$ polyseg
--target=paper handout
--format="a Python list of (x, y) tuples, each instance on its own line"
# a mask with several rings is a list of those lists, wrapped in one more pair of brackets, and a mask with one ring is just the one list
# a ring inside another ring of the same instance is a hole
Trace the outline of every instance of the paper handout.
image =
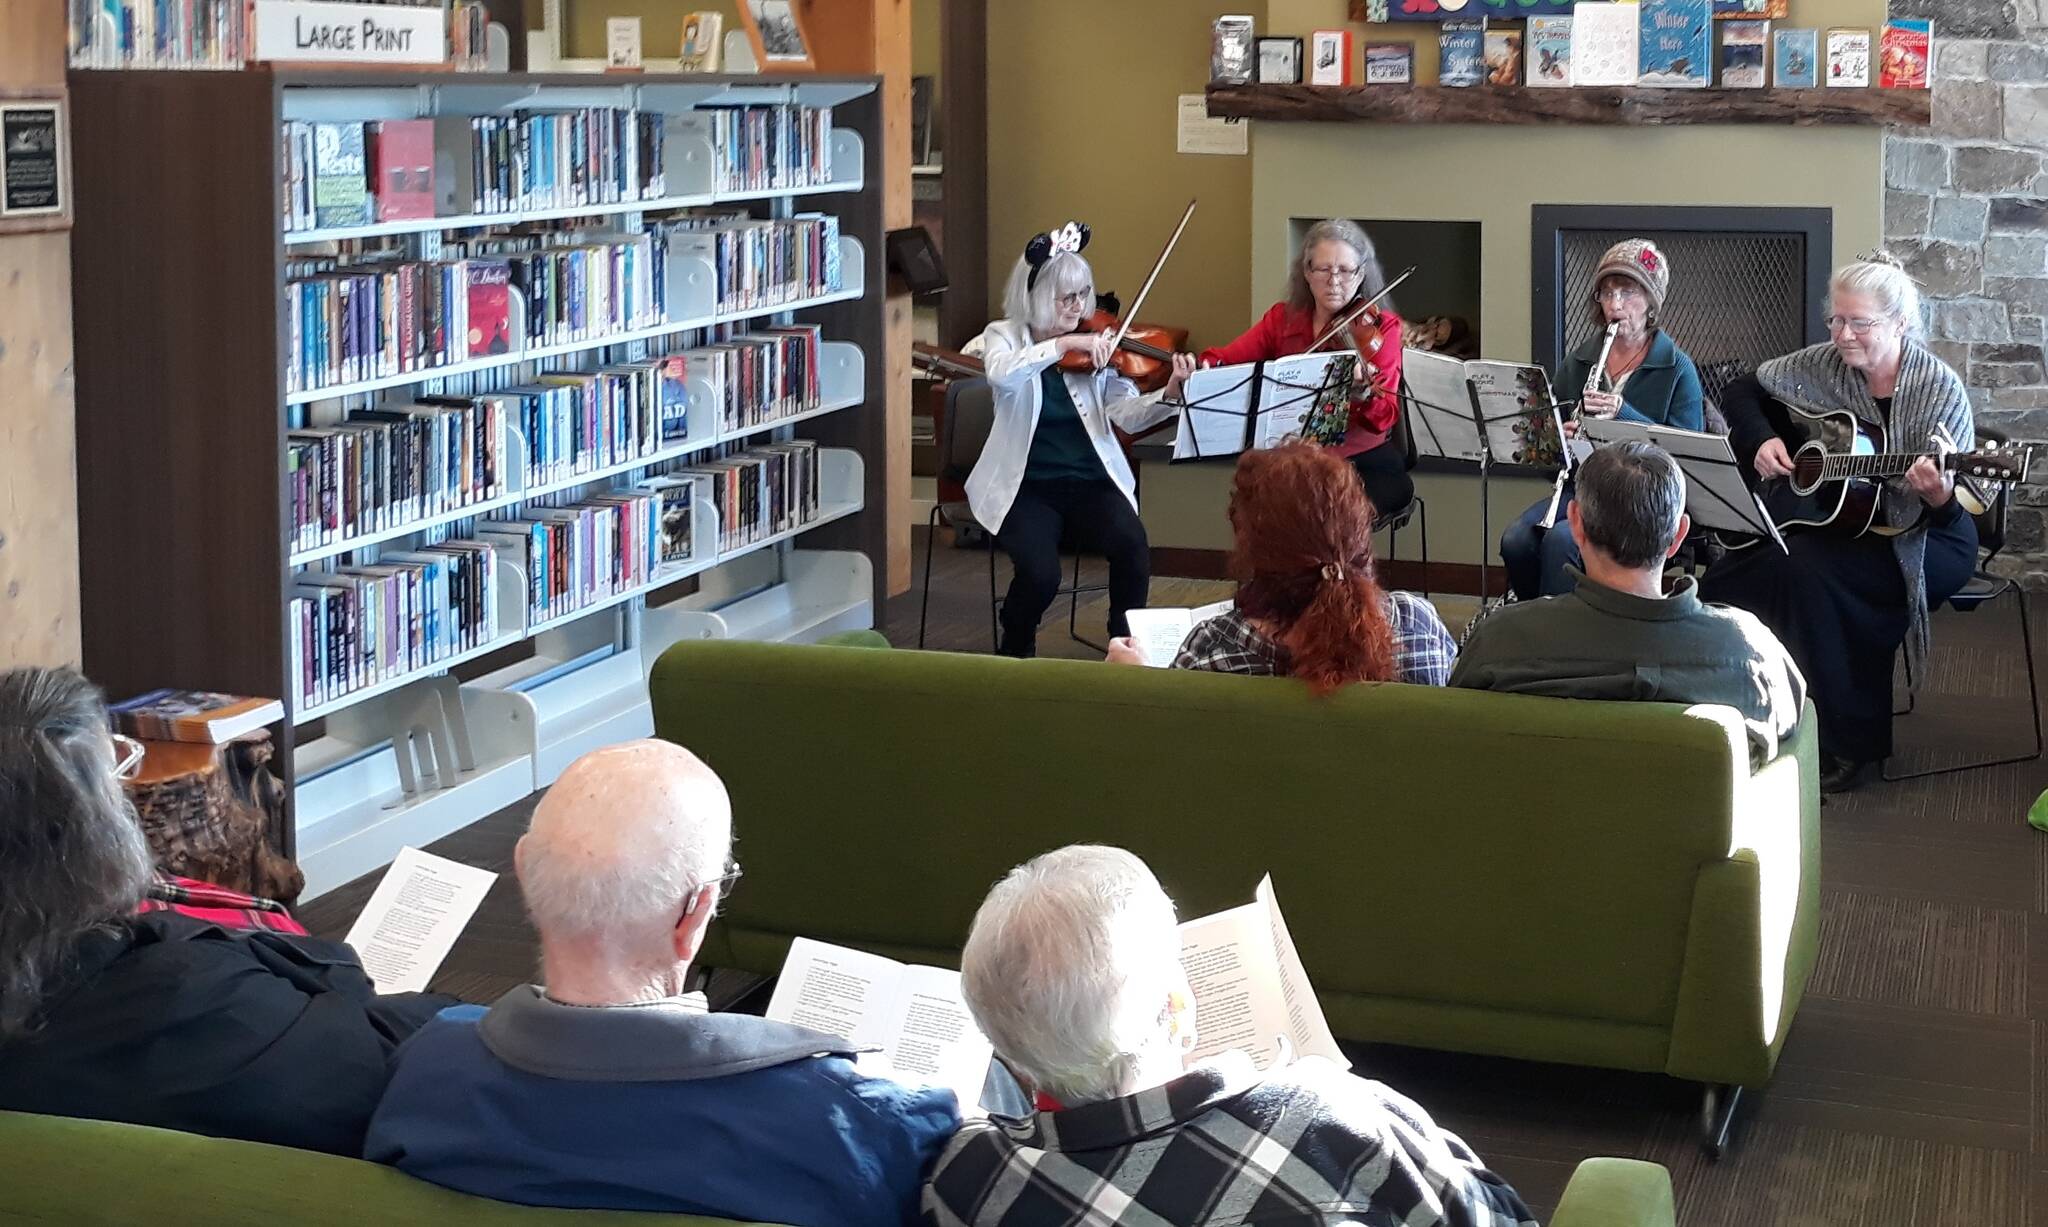
[(1189, 1058), (1191, 1064), (1233, 1049), (1247, 1052), (1261, 1071), (1273, 1067), (1282, 1053), (1277, 1041), (1284, 1036), (1294, 1056), (1321, 1056), (1346, 1069), (1350, 1064), (1332, 1034), (1278, 906), (1269, 875), (1259, 882), (1254, 902), (1181, 925), (1182, 943), (1181, 959), (1197, 1004), (1197, 1043)]
[(1211, 618), (1229, 612), (1235, 601), (1226, 600), (1194, 608), (1143, 608), (1126, 611), (1129, 629), (1146, 666), (1168, 668), (1194, 627)]
[(346, 937), (381, 993), (424, 991), (496, 879), (498, 875), (409, 847), (400, 851)]

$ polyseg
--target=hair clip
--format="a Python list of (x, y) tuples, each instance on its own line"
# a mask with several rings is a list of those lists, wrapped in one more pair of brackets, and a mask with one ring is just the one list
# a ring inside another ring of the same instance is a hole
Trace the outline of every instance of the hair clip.
[(1058, 229), (1036, 235), (1029, 241), (1025, 250), (1025, 258), (1034, 269), (1042, 265), (1056, 253), (1078, 254), (1088, 244), (1092, 231), (1086, 223), (1071, 221)]

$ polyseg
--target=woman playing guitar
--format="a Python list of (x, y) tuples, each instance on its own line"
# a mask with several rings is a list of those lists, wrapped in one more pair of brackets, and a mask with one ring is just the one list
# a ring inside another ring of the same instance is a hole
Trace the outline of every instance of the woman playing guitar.
[[(1890, 755), (1893, 660), (1903, 642), (1916, 679), (1924, 676), (1928, 611), (1964, 586), (1977, 560), (1977, 531), (1948, 471), (1924, 455), (1888, 484), (1876, 532), (1849, 537), (1818, 531), (1787, 535), (1788, 554), (1765, 546), (1730, 553), (1710, 570), (1702, 585), (1703, 598), (1747, 609), (1775, 631), (1801, 667), (1820, 716), (1823, 789), (1836, 792), (1856, 786), (1868, 767)], [(1789, 478), (1794, 460), (1774, 421), (1788, 421), (1787, 407), (1849, 414), (1884, 433), (1895, 448), (1940, 451), (1974, 446), (1974, 420), (1962, 380), (1920, 341), (1920, 292), (1894, 258), (1880, 251), (1836, 271), (1830, 283), (1829, 342), (1774, 359), (1729, 386), (1722, 402), (1736, 455), (1766, 481)]]
[[(1306, 352), (1358, 302), (1374, 298), (1385, 289), (1386, 279), (1371, 241), (1358, 226), (1347, 220), (1325, 220), (1308, 229), (1290, 274), (1287, 300), (1274, 305), (1253, 327), (1229, 344), (1205, 350), (1200, 356), (1203, 366), (1230, 365), (1270, 360)], [(1401, 377), (1402, 323), (1388, 304), (1366, 309), (1348, 333), (1325, 345), (1349, 343), (1361, 354), (1363, 382), (1355, 384), (1348, 431), (1333, 449), (1357, 471), (1377, 517), (1397, 511), (1411, 500), (1414, 487), (1406, 471), (1405, 456), (1391, 441)]]

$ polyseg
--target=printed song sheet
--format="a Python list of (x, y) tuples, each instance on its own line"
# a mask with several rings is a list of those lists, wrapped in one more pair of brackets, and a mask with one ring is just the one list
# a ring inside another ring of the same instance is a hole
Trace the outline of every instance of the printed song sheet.
[(1204, 621), (1228, 612), (1235, 604), (1231, 599), (1195, 608), (1143, 608), (1126, 611), (1130, 632), (1147, 666), (1163, 668), (1169, 667), (1192, 629)]
[(498, 875), (408, 847), (397, 856), (348, 934), (345, 942), (354, 948), (380, 993), (424, 991)]

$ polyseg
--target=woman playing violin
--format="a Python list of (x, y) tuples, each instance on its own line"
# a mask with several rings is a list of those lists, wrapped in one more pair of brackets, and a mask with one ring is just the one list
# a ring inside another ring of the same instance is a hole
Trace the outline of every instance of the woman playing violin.
[[(1175, 355), (1164, 389), (1142, 397), (1131, 382), (1111, 368), (1115, 342), (1111, 333), (1074, 331), (1097, 306), (1092, 268), (1080, 253), (1091, 237), (1087, 225), (1073, 223), (1033, 238), (1014, 268), (1005, 292), (1006, 318), (990, 324), (978, 340), (994, 397), (994, 424), (965, 486), (977, 522), (992, 527), (1015, 572), (1001, 611), (1000, 653), (1020, 657), (1034, 656), (1037, 627), (1060, 585), (1060, 543), (1067, 535), (1105, 555), (1110, 569), (1110, 636), (1128, 635), (1127, 610), (1145, 605), (1149, 586), (1149, 544), (1137, 511), (1134, 476), (1111, 427), (1139, 432), (1174, 413), (1181, 384), (1196, 366), (1191, 355)], [(1070, 354), (1086, 354), (1090, 364), (1085, 373), (1062, 370), (1061, 360)]]
[[(1229, 344), (1205, 350), (1200, 357), (1205, 367), (1265, 361), (1307, 352), (1349, 310), (1383, 292), (1386, 280), (1371, 240), (1354, 222), (1338, 219), (1318, 222), (1306, 233), (1290, 274), (1287, 300), (1274, 305), (1253, 327)], [(1349, 343), (1363, 359), (1362, 378), (1355, 384), (1348, 429), (1343, 440), (1332, 448), (1357, 471), (1376, 516), (1383, 517), (1404, 508), (1414, 495), (1403, 452), (1391, 442), (1401, 377), (1401, 321), (1385, 302), (1364, 312), (1346, 335), (1325, 343), (1325, 348)]]

